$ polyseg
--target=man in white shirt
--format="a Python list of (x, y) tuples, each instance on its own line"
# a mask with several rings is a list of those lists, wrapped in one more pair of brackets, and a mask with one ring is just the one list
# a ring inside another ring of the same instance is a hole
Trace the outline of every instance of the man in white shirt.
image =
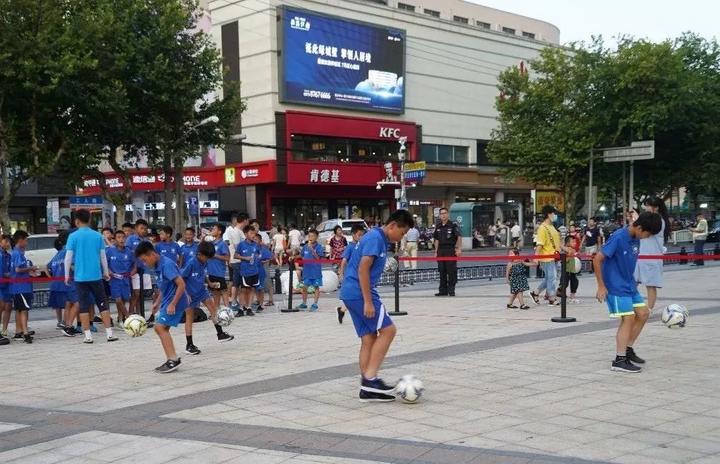
[[(419, 230), (415, 227), (411, 227), (408, 231), (403, 239), (402, 244), (405, 256), (416, 258), (418, 254), (418, 241), (420, 234)], [(411, 268), (416, 271), (417, 267), (417, 263), (416, 259), (411, 261), (404, 261), (404, 268)]]
[(261, 238), (261, 241), (265, 246), (270, 247), (271, 240), (270, 239), (270, 235), (266, 232), (261, 230), (259, 221), (257, 219), (253, 219), (250, 223), (250, 224)]
[(299, 250), (302, 244), (302, 234), (300, 230), (298, 230), (295, 224), (290, 224), (290, 230), (288, 234), (289, 247), (292, 252)]
[(519, 224), (520, 223), (514, 223), (510, 230), (511, 234), (512, 243), (513, 247), (517, 247), (518, 246), (520, 242), (521, 232), (521, 228)]
[[(230, 250), (229, 272), (230, 282), (234, 282), (233, 278), (236, 271), (239, 272), (240, 260), (235, 258), (235, 251), (238, 245), (246, 239), (242, 229), (249, 224), (249, 216), (245, 213), (234, 213), (231, 217), (231, 225), (226, 230), (222, 238), (227, 244)], [(237, 298), (237, 288), (233, 285), (231, 288), (230, 302), (232, 310), (236, 310), (240, 307)]]

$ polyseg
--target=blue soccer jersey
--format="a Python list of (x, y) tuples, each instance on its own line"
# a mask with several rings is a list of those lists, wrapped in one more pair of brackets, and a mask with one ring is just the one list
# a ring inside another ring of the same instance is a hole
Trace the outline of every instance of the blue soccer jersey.
[[(157, 276), (158, 289), (161, 295), (160, 311), (165, 311), (176, 295), (177, 289), (177, 285), (174, 280), (181, 276), (180, 270), (177, 263), (168, 258), (161, 256), (156, 266), (153, 270)], [(185, 310), (189, 304), (185, 292), (178, 301), (176, 305), (176, 314)]]
[(178, 244), (174, 241), (166, 242), (168, 241), (161, 241), (155, 245), (155, 249), (160, 255), (168, 258), (177, 263), (179, 256), (180, 252), (180, 248)]
[(303, 246), (301, 252), (301, 257), (303, 260), (303, 270), (302, 272), (303, 280), (309, 280), (322, 279), (322, 265), (319, 263), (306, 263), (305, 260), (316, 260), (324, 257), (324, 247), (317, 242), (312, 246), (309, 242)]
[[(227, 262), (216, 258), (212, 258), (208, 260), (207, 268), (209, 276), (224, 278), (226, 273)], [(222, 239), (218, 239), (213, 242), (215, 249), (215, 256), (230, 256), (230, 251), (228, 246)]]
[[(26, 268), (30, 266), (24, 252), (26, 250), (15, 247), (12, 252), (11, 257), (11, 266), (10, 275), (11, 279), (29, 279), (30, 277), (29, 272), (17, 272), (16, 268)], [(28, 281), (29, 282), (13, 282), (10, 286), (10, 293), (15, 294), (32, 293), (33, 289), (32, 283)]]
[(100, 258), (100, 252), (106, 249), (102, 235), (86, 226), (78, 228), (75, 232), (70, 234), (67, 242), (66, 249), (73, 252), (73, 257), (74, 277), (76, 282), (88, 282), (97, 281), (102, 279), (102, 272)]
[(180, 246), (179, 251), (180, 257), (181, 255), (183, 265), (186, 264), (193, 258), (197, 255), (197, 253), (199, 242), (194, 241), (190, 244), (184, 243)]
[(209, 296), (206, 288), (207, 268), (207, 264), (202, 263), (197, 257), (193, 257), (182, 268), (181, 274), (186, 284), (186, 290), (190, 298), (190, 300), (194, 302)]
[(260, 255), (259, 250), (259, 246), (253, 241), (246, 239), (238, 244), (236, 248), (236, 254), (244, 258), (248, 258), (252, 257), (252, 262), (246, 259), (240, 260), (240, 275), (246, 277), (258, 275), (260, 266), (259, 261)]
[(600, 251), (605, 257), (602, 268), (602, 275), (609, 294), (618, 297), (633, 297), (637, 292), (637, 286), (634, 274), (638, 258), (640, 246), (639, 240), (631, 237), (627, 228), (623, 228), (613, 233)]
[(64, 282), (65, 270), (64, 260), (66, 255), (66, 250), (64, 247), (62, 250), (58, 251), (48, 264), (47, 266), (49, 274), (53, 277), (61, 280), (54, 280), (50, 282), (49, 289), (50, 291), (61, 292), (67, 291), (68, 289)]
[(370, 280), (373, 296), (379, 299), (379, 295), (375, 287), (379, 284), (387, 258), (387, 251), (389, 244), (387, 237), (381, 227), (376, 227), (364, 235), (357, 245), (356, 250), (352, 253), (346, 269), (343, 284), (341, 288), (340, 298), (344, 300), (358, 300), (363, 298), (360, 287), (358, 270), (361, 259), (366, 256), (373, 257), (374, 261), (370, 268)]
[(11, 255), (1, 248), (0, 252), (0, 289), (4, 292), (9, 290), (9, 282), (5, 282), (1, 280), (2, 279), (9, 279), (11, 274)]
[(111, 246), (106, 249), (109, 270), (112, 278), (119, 278), (119, 276), (128, 277), (132, 270), (135, 264), (135, 259), (131, 250), (126, 246), (121, 249), (116, 246)]
[(343, 259), (349, 262), (351, 257), (353, 253), (356, 249), (359, 243), (360, 242), (353, 242), (348, 244), (343, 252), (342, 256), (342, 260)]

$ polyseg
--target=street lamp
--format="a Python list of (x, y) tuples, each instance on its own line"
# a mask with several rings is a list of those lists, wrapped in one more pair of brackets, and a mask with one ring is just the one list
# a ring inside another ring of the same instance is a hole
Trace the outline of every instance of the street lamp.
[(247, 138), (246, 134), (240, 133), (238, 134), (234, 134), (229, 137), (229, 140), (233, 142), (239, 142), (244, 140)]
[(214, 123), (215, 124), (219, 122), (219, 117), (215, 115), (212, 115), (200, 121), (197, 125), (193, 126), (193, 128), (196, 128), (210, 123)]

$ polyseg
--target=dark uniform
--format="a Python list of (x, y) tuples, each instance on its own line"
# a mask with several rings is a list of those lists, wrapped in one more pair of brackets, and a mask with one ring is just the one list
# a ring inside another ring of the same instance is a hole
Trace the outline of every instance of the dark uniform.
[[(449, 221), (443, 225), (440, 221), (436, 226), (433, 238), (438, 242), (437, 257), (444, 257), (456, 256), (455, 250), (458, 239), (461, 236), (459, 228), (454, 222)], [(438, 296), (447, 295), (454, 296), (457, 279), (457, 261), (439, 261), (438, 267), (440, 278), (440, 283)]]

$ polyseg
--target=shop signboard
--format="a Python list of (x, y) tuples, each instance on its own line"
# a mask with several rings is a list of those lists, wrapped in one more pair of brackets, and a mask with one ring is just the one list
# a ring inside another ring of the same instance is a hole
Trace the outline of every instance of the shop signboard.
[(554, 206), (559, 212), (564, 213), (565, 211), (565, 207), (564, 200), (562, 192), (556, 191), (551, 191), (537, 190), (535, 194), (535, 208), (536, 212), (540, 212), (544, 206), (549, 205)]
[(288, 184), (305, 185), (332, 186), (371, 186), (375, 188), (378, 181), (384, 179), (385, 175), (385, 171), (382, 164), (369, 164), (326, 163), (304, 162), (292, 162), (292, 169), (288, 169)]
[(406, 181), (417, 182), (423, 180), (426, 176), (426, 161), (416, 161), (418, 162), (405, 163), (405, 177)]
[(280, 96), (283, 102), (398, 114), (404, 112), (405, 82), (405, 51), (406, 33), (402, 30), (360, 22), (291, 7), (280, 7), (279, 33), (281, 53)]

